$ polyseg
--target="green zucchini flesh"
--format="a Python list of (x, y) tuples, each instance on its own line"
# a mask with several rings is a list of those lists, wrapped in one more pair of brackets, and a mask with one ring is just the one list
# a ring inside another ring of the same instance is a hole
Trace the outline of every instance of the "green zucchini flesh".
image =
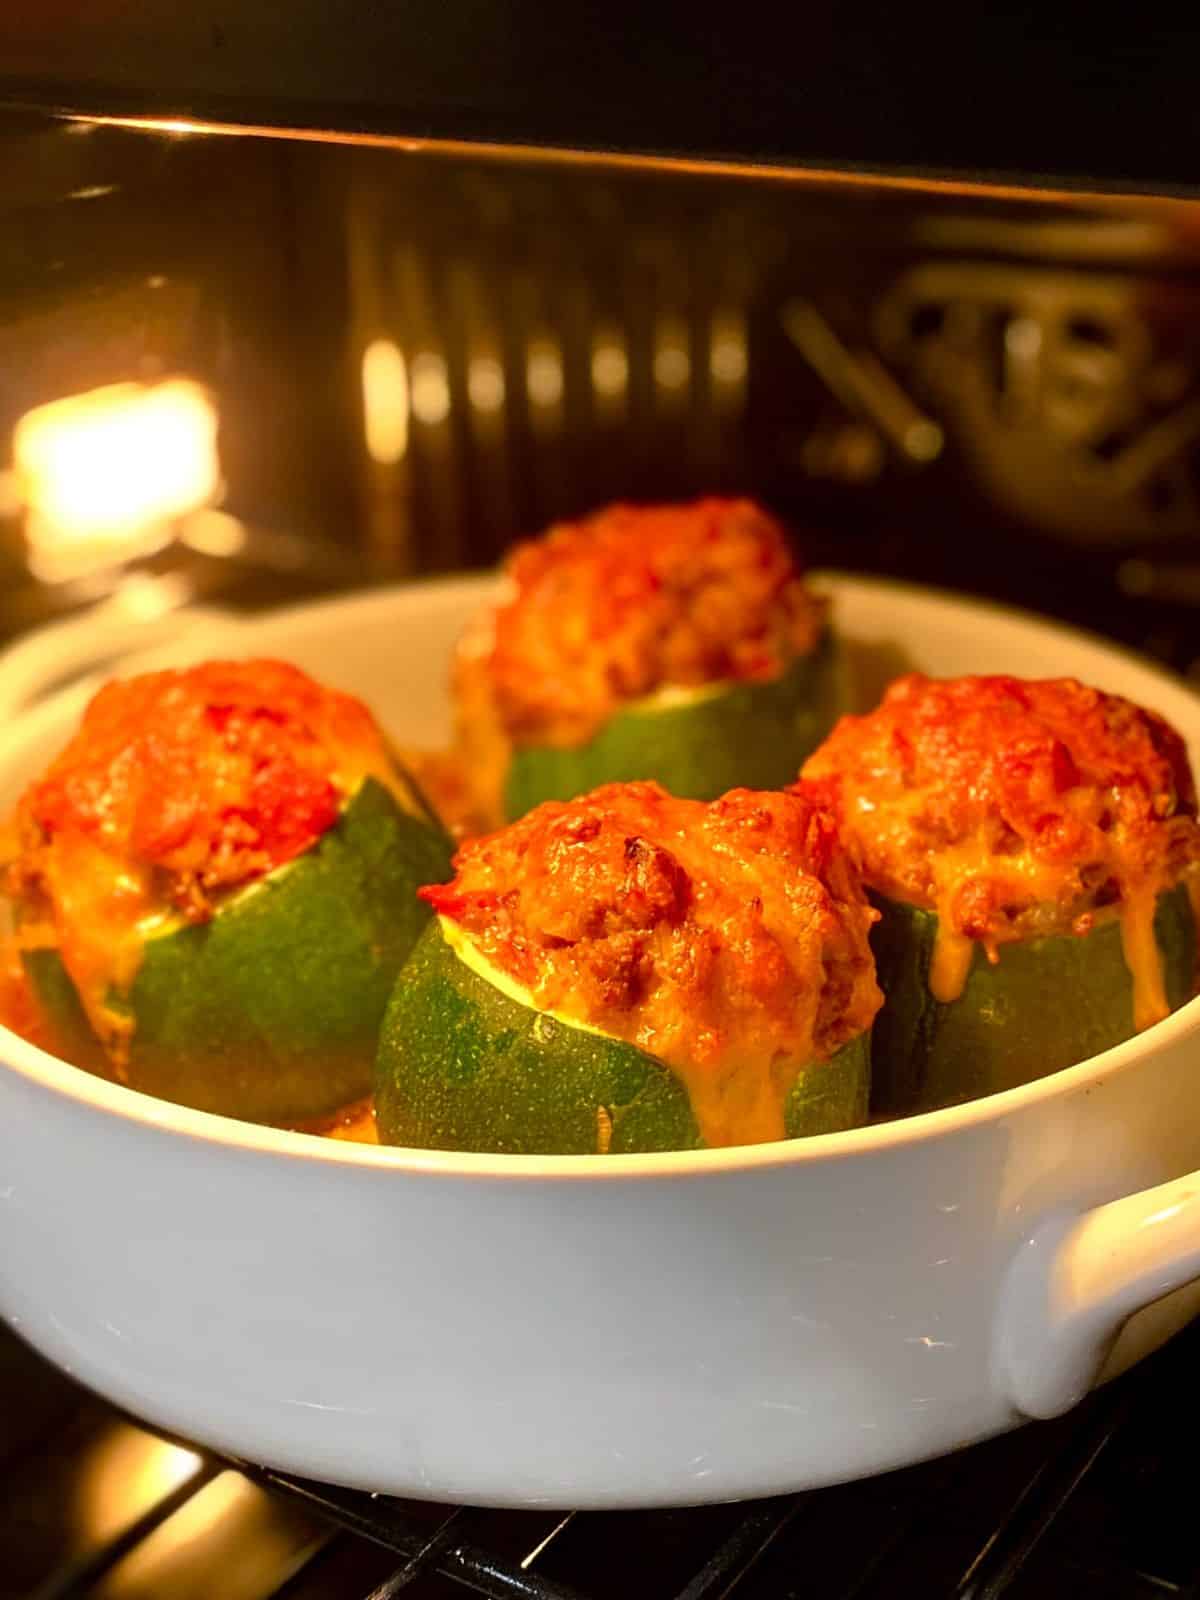
[[(131, 989), (107, 999), (114, 1012), (129, 1014), (134, 1025), (121, 1081), (163, 1099), (252, 1121), (288, 1125), (315, 1120), (368, 1093), (379, 1026), (397, 973), (431, 914), (414, 893), (418, 885), (447, 879), (452, 845), (432, 819), (408, 813), (385, 786), (368, 779), (352, 798), (337, 823), (304, 854), (228, 897), (205, 925), (175, 926), (148, 939)], [(94, 1070), (110, 1071), (57, 951), (37, 950), (24, 955), (32, 983), (71, 1059)]]
[[(882, 917), (870, 933), (879, 982), (887, 999), (873, 1029), (872, 1113), (889, 1117), (932, 1109), (1008, 1089), (1065, 1068), (1133, 1036), (1133, 983), (1123, 955), (1119, 922), (1104, 923), (1085, 936), (1057, 936), (1001, 945), (995, 965), (977, 945), (962, 994), (952, 1004), (940, 1004), (929, 992), (929, 969), (939, 924), (935, 913), (872, 895)], [(1163, 960), (1166, 992), (1172, 1011), (1190, 999), (1195, 987), (1196, 929), (1187, 888), (1180, 886), (1159, 896), (1154, 931)]]
[[(510, 1153), (622, 1153), (697, 1148), (703, 1145), (684, 1086), (664, 1063), (633, 1045), (569, 1023), (517, 1001), (469, 967), (448, 945), (436, 920), (426, 928), (398, 980), (384, 1020), (375, 1075), (376, 1122), (381, 1141), (405, 1146)], [(867, 1034), (846, 1044), (831, 1060), (803, 1069), (785, 1104), (785, 1127), (790, 1138), (859, 1126), (866, 1119), (870, 1064)]]
[(656, 780), (676, 797), (712, 800), (734, 787), (773, 789), (793, 782), (804, 760), (822, 741), (847, 706), (840, 646), (827, 628), (813, 654), (797, 658), (781, 676), (768, 682), (739, 682), (674, 703), (636, 706), (616, 712), (586, 744), (571, 748), (532, 746), (514, 748), (505, 783), (504, 804), (508, 820), (514, 820), (546, 799), (568, 800), (610, 781)]

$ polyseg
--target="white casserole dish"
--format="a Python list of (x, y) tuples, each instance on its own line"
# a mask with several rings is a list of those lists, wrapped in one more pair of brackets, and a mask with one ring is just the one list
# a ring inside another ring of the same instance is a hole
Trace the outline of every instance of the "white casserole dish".
[[(1096, 1378), (1146, 1354), (1193, 1314), (1200, 1257), (1200, 1002), (1194, 1002), (1138, 1039), (1056, 1076), (980, 1102), (866, 1130), (773, 1146), (659, 1156), (523, 1158), (366, 1148), (266, 1130), (158, 1102), (73, 1069), (0, 1029), (0, 1311), (21, 1335), (81, 1380), (155, 1423), (223, 1451), (350, 1486), (497, 1505), (608, 1507), (682, 1504), (782, 1492), (871, 1473), (929, 1456), (1071, 1405)], [(438, 742), (445, 732), (447, 652), (487, 581), (439, 582), (296, 609), (248, 625), (190, 633), (168, 656), (179, 661), (217, 652), (282, 655), (369, 700), (402, 742)], [(1179, 682), (1102, 644), (1030, 618), (894, 585), (829, 577), (839, 625), (873, 694), (898, 669), (1073, 674), (1158, 708), (1200, 753), (1200, 702)], [(74, 690), (10, 721), (0, 741), (0, 806), (65, 739), (83, 696)]]

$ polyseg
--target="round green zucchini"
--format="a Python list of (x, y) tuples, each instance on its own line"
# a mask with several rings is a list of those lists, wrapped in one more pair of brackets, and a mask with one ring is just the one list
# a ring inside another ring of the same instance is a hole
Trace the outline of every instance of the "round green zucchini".
[(801, 766), (847, 707), (841, 648), (828, 628), (812, 654), (798, 657), (780, 677), (766, 682), (741, 682), (618, 710), (585, 745), (568, 748), (525, 746), (513, 750), (505, 784), (504, 801), (507, 820), (515, 820), (545, 799), (569, 800), (607, 782), (655, 780), (677, 797), (711, 800), (736, 787), (774, 789), (793, 782)]
[[(950, 1005), (937, 1002), (929, 991), (929, 969), (938, 927), (936, 914), (879, 896), (871, 896), (882, 917), (870, 933), (879, 983), (887, 999), (873, 1029), (872, 1113), (893, 1116), (928, 1110), (1008, 1089), (1065, 1068), (1133, 1036), (1133, 983), (1123, 955), (1120, 924), (1106, 922), (1085, 936), (1057, 936), (1001, 945), (995, 965), (977, 945), (962, 995)], [(1166, 995), (1173, 1011), (1195, 992), (1196, 929), (1187, 888), (1180, 886), (1158, 897), (1154, 932), (1163, 960)]]
[[(375, 1076), (376, 1123), (383, 1142), (418, 1147), (510, 1153), (622, 1153), (697, 1148), (703, 1145), (684, 1086), (665, 1064), (633, 1045), (558, 1019), (515, 1000), (470, 967), (449, 947), (436, 920), (426, 928), (398, 980), (383, 1023)], [(832, 1059), (801, 1072), (785, 1104), (785, 1127), (790, 1138), (859, 1126), (866, 1119), (870, 1065), (869, 1036), (865, 1034), (845, 1045)]]
[[(395, 978), (431, 913), (415, 896), (417, 886), (449, 877), (452, 844), (417, 801), (412, 815), (379, 782), (368, 778), (350, 800), (339, 820), (306, 853), (227, 897), (210, 921), (197, 926), (170, 922), (148, 936), (131, 989), (110, 994), (106, 1004), (133, 1024), (120, 1078), (133, 1087), (174, 1102), (251, 1121), (288, 1125), (314, 1120), (368, 1094), (379, 1027)], [(23, 956), (30, 979), (70, 1058), (94, 1070), (111, 1072), (57, 951), (33, 950)]]

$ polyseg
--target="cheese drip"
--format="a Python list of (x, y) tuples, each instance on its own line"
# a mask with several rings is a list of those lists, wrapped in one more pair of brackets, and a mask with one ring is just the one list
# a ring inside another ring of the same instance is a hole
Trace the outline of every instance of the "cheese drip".
[[(1119, 914), (1123, 955), (1132, 983), (1132, 1019), (1135, 1032), (1140, 1032), (1169, 1016), (1170, 1006), (1166, 995), (1163, 956), (1155, 932), (1156, 895), (1145, 889), (1129, 898)], [(945, 914), (939, 914), (928, 978), (930, 992), (939, 1003), (950, 1005), (960, 999), (968, 979), (976, 942), (956, 931)], [(1198, 897), (1194, 882), (1188, 888), (1194, 908)]]
[[(940, 851), (929, 860), (929, 876), (938, 891), (932, 905), (938, 922), (928, 972), (929, 991), (940, 1004), (953, 1004), (962, 996), (971, 970), (976, 943), (982, 943), (992, 961), (1002, 960), (1002, 944), (1041, 937), (1088, 937), (1074, 930), (1070, 913), (1061, 906), (1066, 871), (1061, 863), (1039, 860), (1032, 852), (999, 858), (989, 844), (986, 832), (981, 830), (953, 846)], [(1094, 920), (1115, 914), (1120, 923), (1124, 959), (1132, 980), (1133, 1029), (1139, 1033), (1171, 1013), (1165, 987), (1163, 960), (1154, 929), (1157, 900), (1156, 882), (1143, 878), (1134, 884), (1126, 883), (1121, 907), (1088, 914)], [(1026, 909), (1009, 929), (995, 928), (992, 937), (977, 940), (960, 928), (959, 897), (964, 885), (973, 879), (1001, 886), (993, 898), (1002, 903), (1007, 892)], [(908, 794), (891, 803), (893, 817), (915, 813), (923, 796)], [(1187, 878), (1194, 914), (1200, 902), (1200, 879)], [(886, 883), (882, 890), (893, 898), (909, 899), (894, 883)], [(858, 799), (859, 817), (874, 810)]]
[[(118, 1078), (124, 1082), (134, 1019), (119, 1003), (133, 988), (148, 940), (186, 925), (185, 919), (163, 902), (161, 887), (148, 867), (113, 853), (85, 834), (74, 832), (61, 834), (43, 855), (44, 902), (33, 915), (24, 906), (19, 911), (16, 938), (21, 950), (56, 949), (77, 991), (81, 1005)], [(252, 892), (265, 880), (260, 877), (231, 888), (215, 900), (214, 915), (226, 899)], [(272, 869), (272, 876), (288, 871), (290, 860)], [(388, 787), (396, 793), (396, 779)]]
[[(669, 1061), (651, 1051), (647, 1051), (678, 1079), (685, 1091), (703, 1141), (711, 1148), (779, 1141), (785, 1137), (785, 1104), (805, 1063), (781, 1056), (749, 1056), (735, 1062), (722, 1062), (718, 1069), (677, 1058)], [(540, 1006), (534, 994), (485, 957), (461, 928), (447, 917), (438, 918), (445, 942), (472, 972), (515, 1003), (552, 1018), (561, 1025), (604, 1038), (620, 1038), (558, 1008)], [(607, 1144), (598, 1121), (598, 1149)]]
[(973, 959), (975, 944), (970, 938), (955, 931), (946, 918), (940, 915), (929, 970), (929, 987), (934, 999), (943, 1004), (952, 1004), (960, 998), (966, 983)]
[(1128, 898), (1120, 916), (1123, 955), (1132, 980), (1133, 992), (1133, 1027), (1139, 1033), (1169, 1015), (1170, 1007), (1166, 995), (1162, 955), (1155, 933), (1156, 898), (1152, 890), (1143, 889)]
[(713, 1148), (779, 1141), (786, 1136), (785, 1105), (803, 1064), (779, 1055), (723, 1064), (717, 1072), (681, 1061), (666, 1063), (687, 1092), (693, 1115), (706, 1145)]

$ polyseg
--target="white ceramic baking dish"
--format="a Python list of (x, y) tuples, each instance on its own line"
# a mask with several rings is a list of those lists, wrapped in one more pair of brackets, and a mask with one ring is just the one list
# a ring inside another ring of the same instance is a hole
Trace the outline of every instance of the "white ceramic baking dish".
[[(0, 1310), (22, 1335), (77, 1377), (154, 1422), (226, 1452), (352, 1486), (501, 1505), (609, 1507), (699, 1502), (797, 1489), (906, 1464), (1072, 1405), (1095, 1379), (1151, 1350), (1193, 1312), (1200, 1253), (1200, 1004), (1196, 1001), (1140, 1038), (1066, 1072), (981, 1102), (867, 1130), (774, 1146), (659, 1156), (523, 1158), (364, 1148), (258, 1128), (170, 1106), (85, 1075), (0, 1030)], [(1200, 701), (1174, 679), (1099, 643), (1031, 619), (894, 585), (828, 579), (869, 697), (899, 667), (1077, 675), (1162, 710), (1200, 751)], [(437, 741), (446, 730), (445, 665), (453, 637), (482, 592), (479, 580), (456, 580), (317, 605), (180, 643), (180, 660), (218, 649), (283, 655), (370, 700), (402, 741)], [(81, 701), (74, 691), (10, 721), (0, 740), (0, 805), (63, 739)]]

